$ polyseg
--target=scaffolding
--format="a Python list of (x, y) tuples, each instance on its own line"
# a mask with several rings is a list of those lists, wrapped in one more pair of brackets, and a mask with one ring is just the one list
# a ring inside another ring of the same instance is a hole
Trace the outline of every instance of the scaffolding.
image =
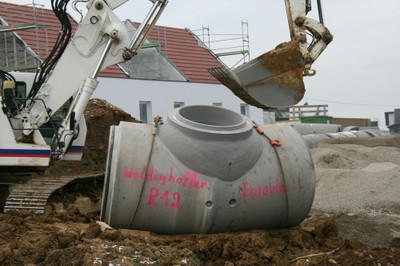
[[(38, 20), (38, 13), (39, 11), (36, 4), (32, 0), (33, 11), (26, 14), (19, 14), (19, 17), (29, 17), (29, 18), (28, 22), (9, 25), (0, 15), (0, 69), (4, 71), (33, 70), (38, 68), (41, 63), (41, 55), (46, 56), (49, 51), (47, 27), (46, 25), (41, 25)], [(16, 32), (19, 31), (29, 30), (31, 29), (35, 29), (36, 43), (36, 53), (22, 40)], [(44, 30), (46, 41), (46, 47), (40, 47), (39, 42), (39, 30)], [(8, 11), (3, 9), (2, 12), (6, 13)], [(34, 21), (29, 21), (31, 18)]]
[[(247, 21), (241, 21), (241, 33), (235, 33), (231, 34), (223, 33), (210, 33), (210, 27), (202, 25), (202, 29), (192, 30), (197, 36), (207, 47), (210, 50), (219, 58), (226, 57), (230, 57), (239, 55), (240, 57), (238, 61), (234, 63), (232, 67), (234, 67), (242, 63), (247, 63), (250, 59), (250, 52), (249, 29), (249, 25)], [(202, 32), (197, 34), (196, 32)]]
[(33, 69), (37, 68), (40, 64), (40, 60), (32, 55), (30, 48), (19, 38), (14, 33), (14, 31), (27, 29), (36, 27), (36, 23), (25, 23), (27, 24), (9, 25), (0, 26), (0, 69), (4, 71), (21, 70), (26, 70)]

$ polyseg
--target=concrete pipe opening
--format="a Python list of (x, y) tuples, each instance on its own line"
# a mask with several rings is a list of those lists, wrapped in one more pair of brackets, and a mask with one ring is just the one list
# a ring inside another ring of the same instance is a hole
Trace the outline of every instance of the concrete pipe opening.
[(178, 128), (188, 131), (194, 131), (218, 135), (237, 134), (248, 132), (252, 130), (252, 125), (244, 116), (225, 108), (215, 106), (197, 105), (186, 106), (172, 110), (168, 116), (168, 121)]
[(196, 125), (200, 127), (207, 127), (216, 129), (221, 130), (236, 128), (240, 127), (245, 123), (245, 119), (240, 115), (230, 110), (214, 106), (206, 106), (201, 105), (197, 106), (187, 106), (177, 109), (178, 117), (181, 121), (187, 122), (193, 125)]

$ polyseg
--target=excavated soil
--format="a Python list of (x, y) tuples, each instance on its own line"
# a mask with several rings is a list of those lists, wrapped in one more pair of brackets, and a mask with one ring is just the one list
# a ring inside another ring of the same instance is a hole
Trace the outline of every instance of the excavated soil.
[(104, 172), (109, 138), (110, 127), (113, 125), (118, 125), (120, 121), (139, 122), (129, 114), (116, 106), (109, 103), (104, 100), (95, 98), (90, 100), (85, 111), (85, 116), (88, 130), (84, 150), (84, 154), (82, 160), (77, 162), (59, 161), (54, 163), (46, 172), (46, 174), (60, 174), (98, 172)]
[[(99, 213), (84, 213), (72, 204), (61, 211), (53, 210), (44, 215), (38, 215), (27, 212), (9, 212), (0, 214), (0, 265), (337, 265), (400, 265), (400, 200), (398, 196), (400, 180), (400, 139), (396, 137), (379, 137), (363, 141), (335, 143), (323, 143), (311, 151), (315, 163), (317, 183), (314, 206), (306, 220), (296, 227), (282, 230), (259, 230), (202, 235), (181, 235), (169, 236), (140, 231), (113, 229), (98, 221)], [(52, 166), (45, 174), (73, 174), (103, 171), (106, 158), (109, 126), (122, 120), (135, 121), (130, 115), (102, 100), (93, 99), (86, 110), (89, 132), (83, 160), (79, 162), (60, 162)], [(101, 189), (88, 189), (80, 185), (75, 185), (52, 199), (52, 203), (62, 204), (80, 197), (87, 197), (99, 202)]]

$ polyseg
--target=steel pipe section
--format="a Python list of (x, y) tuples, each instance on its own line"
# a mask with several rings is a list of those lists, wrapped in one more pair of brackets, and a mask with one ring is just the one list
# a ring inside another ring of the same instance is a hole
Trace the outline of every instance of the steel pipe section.
[(298, 124), (293, 124), (292, 127), (298, 131), (301, 135), (316, 134), (322, 134), (340, 132), (341, 130), (341, 126), (336, 124), (322, 124), (304, 123), (300, 123)]
[(317, 145), (325, 140), (331, 138), (326, 134), (308, 134), (302, 136), (303, 140), (307, 143), (308, 147), (311, 149), (317, 146)]
[(303, 140), (305, 141), (310, 149), (316, 147), (317, 145), (325, 140), (333, 138), (344, 138), (365, 137), (372, 137), (379, 136), (380, 134), (370, 130), (364, 130), (362, 131), (350, 131), (340, 132), (321, 134), (312, 134), (302, 135)]
[(307, 145), (299, 134), (291, 126), (270, 125), (256, 128), (248, 118), (224, 108), (213, 106), (187, 106), (171, 111), (164, 123), (159, 125), (156, 132), (152, 125), (121, 122), (119, 126), (112, 127), (111, 132), (101, 214), (101, 220), (116, 228), (124, 228), (150, 231), (162, 234), (210, 233), (229, 231), (291, 227), (303, 221), (310, 209), (313, 201), (315, 186), (315, 176), (313, 164)]

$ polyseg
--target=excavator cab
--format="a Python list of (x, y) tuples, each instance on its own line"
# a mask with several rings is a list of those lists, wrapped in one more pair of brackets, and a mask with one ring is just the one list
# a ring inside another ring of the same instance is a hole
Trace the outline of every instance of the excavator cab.
[[(319, 17), (319, 21), (306, 17), (307, 13), (311, 10), (311, 1), (286, 0), (285, 2), (291, 38), (289, 42), (283, 43), (279, 45), (273, 50), (266, 53), (234, 69), (229, 69), (223, 66), (221, 67), (210, 68), (209, 72), (236, 95), (248, 104), (265, 109), (288, 106), (296, 104), (302, 99), (305, 92), (303, 77), (306, 76), (314, 75), (315, 71), (310, 69), (312, 64), (332, 40), (334, 38), (329, 31), (323, 24), (323, 20), (321, 4), (320, 0), (317, 1)], [(309, 43), (307, 36), (312, 37)]]

